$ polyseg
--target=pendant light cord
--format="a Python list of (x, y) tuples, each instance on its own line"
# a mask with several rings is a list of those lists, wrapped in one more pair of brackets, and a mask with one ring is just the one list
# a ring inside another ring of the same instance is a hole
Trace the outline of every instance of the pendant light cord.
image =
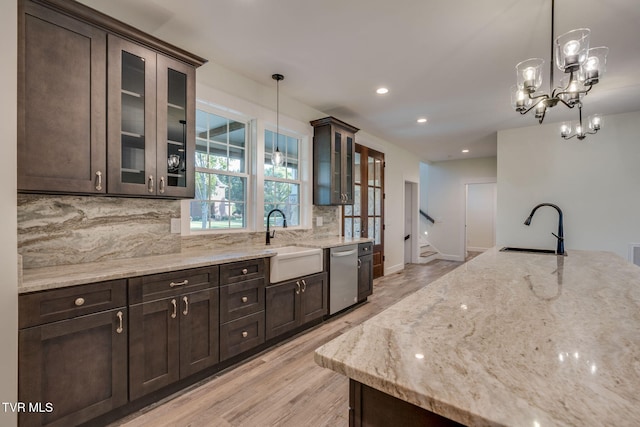
[(554, 76), (554, 6), (555, 0), (552, 0), (551, 9), (551, 39), (550, 43), (551, 47), (550, 54), (551, 52), (550, 59), (550, 73), (549, 94), (553, 94)]

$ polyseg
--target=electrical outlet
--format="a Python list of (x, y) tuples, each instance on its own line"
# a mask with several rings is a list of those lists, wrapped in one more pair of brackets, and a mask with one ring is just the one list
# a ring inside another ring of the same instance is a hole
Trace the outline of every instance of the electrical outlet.
[(171, 218), (171, 231), (169, 231), (173, 234), (180, 234), (181, 232), (181, 219), (179, 218)]
[(318, 227), (323, 225), (323, 217), (316, 217), (316, 226), (318, 226)]

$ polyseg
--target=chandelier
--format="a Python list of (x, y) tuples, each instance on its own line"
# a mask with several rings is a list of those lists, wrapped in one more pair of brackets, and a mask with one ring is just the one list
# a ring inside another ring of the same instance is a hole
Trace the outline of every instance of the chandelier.
[[(600, 80), (606, 70), (606, 59), (609, 49), (605, 47), (589, 48), (590, 40), (590, 30), (586, 28), (572, 30), (554, 39), (554, 6), (555, 0), (552, 0), (551, 13), (551, 45), (549, 93), (538, 92), (542, 84), (542, 70), (545, 60), (538, 58), (532, 58), (521, 62), (516, 66), (517, 78), (517, 84), (511, 88), (511, 97), (512, 105), (522, 116), (534, 109), (535, 117), (539, 123), (543, 122), (547, 111), (560, 103), (571, 109), (578, 107), (578, 120), (574, 122), (562, 122), (560, 129), (560, 135), (565, 139), (570, 139), (576, 136), (578, 140), (583, 140), (587, 134), (595, 134), (602, 127), (602, 117), (596, 114), (589, 116), (588, 128), (584, 128), (582, 115), (583, 99)], [(554, 87), (554, 52), (555, 54), (555, 64), (559, 70), (566, 73), (560, 82), (560, 86)]]

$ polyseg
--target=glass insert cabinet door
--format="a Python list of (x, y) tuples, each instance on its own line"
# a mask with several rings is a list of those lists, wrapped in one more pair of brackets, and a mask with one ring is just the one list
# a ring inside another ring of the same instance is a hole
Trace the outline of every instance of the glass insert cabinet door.
[(193, 68), (138, 45), (110, 35), (108, 39), (109, 60), (108, 75), (108, 192), (117, 194), (178, 197), (194, 197), (194, 172), (193, 165), (195, 129), (195, 107), (194, 103), (195, 89)]
[(177, 61), (158, 54), (157, 63), (157, 104), (157, 164), (158, 184), (157, 191), (159, 196), (168, 196), (193, 198), (195, 193), (195, 74), (194, 68)]

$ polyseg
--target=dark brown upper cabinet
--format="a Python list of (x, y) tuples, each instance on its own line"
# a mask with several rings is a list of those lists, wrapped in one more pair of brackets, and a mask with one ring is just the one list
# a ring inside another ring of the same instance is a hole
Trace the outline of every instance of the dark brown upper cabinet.
[(74, 1), (46, 0), (19, 0), (18, 139), (18, 190), (27, 192), (101, 194), (179, 198), (193, 198), (195, 185), (195, 68), (207, 61)]
[(19, 18), (18, 104), (18, 189), (28, 191), (93, 193), (102, 194), (106, 192), (106, 57), (106, 32), (102, 30), (42, 6), (21, 0)]
[(353, 203), (354, 181), (355, 134), (359, 129), (352, 126), (333, 117), (328, 117), (316, 120), (310, 122), (314, 128), (313, 149), (314, 180), (313, 185), (313, 205), (341, 205)]
[(162, 196), (193, 198), (195, 185), (194, 156), (195, 150), (195, 69), (144, 47), (110, 34), (108, 38), (108, 177), (109, 194)]

